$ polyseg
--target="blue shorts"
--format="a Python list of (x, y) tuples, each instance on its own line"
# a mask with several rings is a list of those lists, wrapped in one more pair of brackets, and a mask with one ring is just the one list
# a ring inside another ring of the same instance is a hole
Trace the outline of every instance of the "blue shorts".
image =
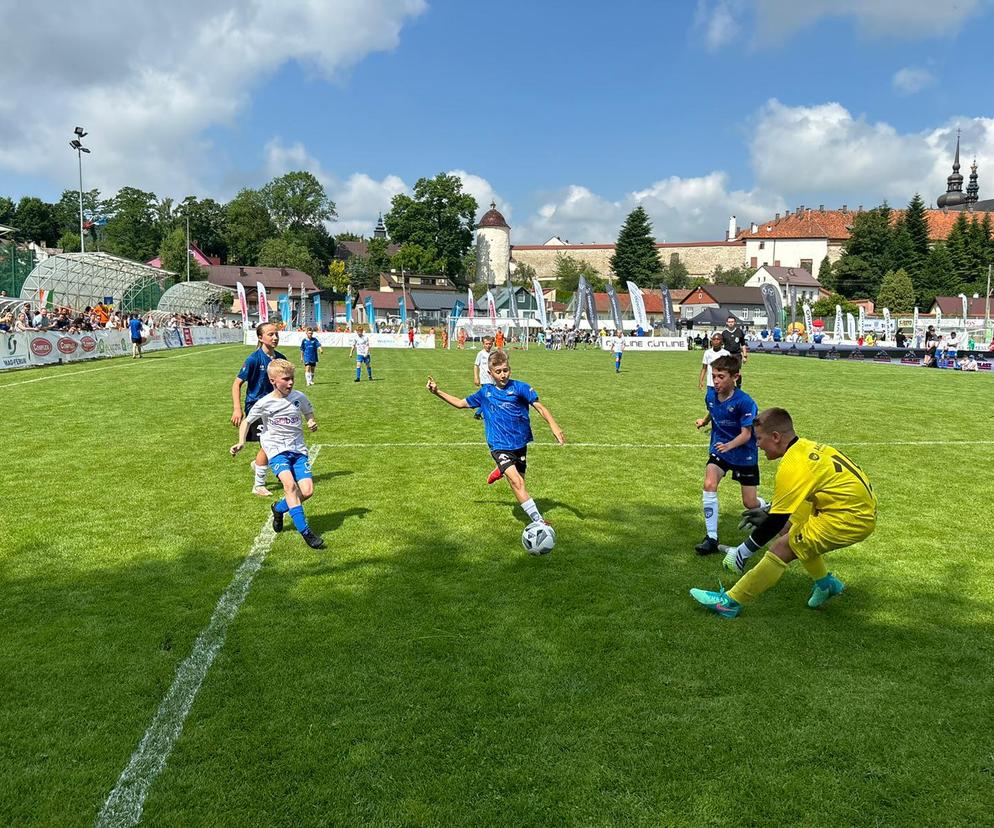
[(284, 471), (291, 471), (296, 481), (312, 478), (311, 465), (307, 455), (296, 452), (284, 452), (268, 459), (270, 468), (277, 477)]
[(370, 355), (361, 356), (357, 355), (356, 359), (357, 363), (361, 363), (370, 364)]

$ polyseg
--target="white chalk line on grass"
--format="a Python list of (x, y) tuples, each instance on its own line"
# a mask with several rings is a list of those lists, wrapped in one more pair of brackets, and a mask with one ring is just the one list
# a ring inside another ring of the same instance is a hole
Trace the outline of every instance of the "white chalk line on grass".
[[(319, 445), (327, 448), (364, 449), (395, 448), (426, 448), (437, 449), (471, 447), (486, 447), (485, 441), (470, 441), (468, 442), (381, 442), (323, 443)], [(912, 440), (862, 441), (834, 440), (838, 445), (857, 446), (972, 446), (994, 445), (994, 440), (930, 440), (916, 441)], [(568, 442), (561, 447), (568, 448), (641, 449), (700, 449), (707, 446), (707, 440), (693, 443), (626, 443)], [(559, 446), (554, 442), (536, 442), (532, 446)]]
[[(133, 360), (123, 361), (125, 357), (118, 357), (114, 360), (121, 359), (122, 362), (104, 366), (71, 372), (62, 372), (52, 373), (45, 376), (21, 381), (0, 384), (0, 391), (12, 387), (40, 382), (53, 379), (71, 377), (94, 372), (110, 370), (114, 368), (133, 367), (140, 364), (140, 360)], [(189, 351), (171, 356), (155, 359), (154, 362), (166, 361), (178, 358), (203, 354), (209, 351), (198, 350), (194, 351)], [(215, 346), (206, 346), (217, 349), (231, 347), (239, 343), (232, 343)]]
[[(118, 828), (137, 825), (141, 818), (145, 801), (152, 784), (164, 769), (169, 756), (182, 731), (186, 719), (204, 679), (214, 660), (224, 644), (228, 627), (244, 602), (253, 581), (275, 539), (271, 522), (267, 519), (244, 560), (218, 601), (210, 621), (197, 637), (190, 654), (178, 667), (172, 684), (159, 706), (152, 721), (102, 808), (95, 823), (98, 828)], [(322, 446), (314, 445), (311, 452), (312, 464), (318, 455)]]

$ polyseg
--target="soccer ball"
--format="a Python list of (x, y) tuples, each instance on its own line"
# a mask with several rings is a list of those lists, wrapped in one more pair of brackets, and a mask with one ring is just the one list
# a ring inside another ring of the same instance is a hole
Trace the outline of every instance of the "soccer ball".
[(556, 536), (554, 529), (549, 525), (539, 520), (530, 524), (523, 530), (521, 539), (524, 549), (531, 555), (542, 555), (550, 553), (555, 546)]

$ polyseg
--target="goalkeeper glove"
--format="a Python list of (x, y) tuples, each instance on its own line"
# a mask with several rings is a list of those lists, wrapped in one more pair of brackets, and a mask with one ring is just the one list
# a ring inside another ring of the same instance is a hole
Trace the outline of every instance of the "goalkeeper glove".
[(757, 528), (765, 522), (769, 515), (769, 511), (770, 505), (763, 507), (758, 507), (746, 509), (742, 512), (742, 517), (738, 525), (739, 530), (744, 530), (751, 527), (753, 529)]

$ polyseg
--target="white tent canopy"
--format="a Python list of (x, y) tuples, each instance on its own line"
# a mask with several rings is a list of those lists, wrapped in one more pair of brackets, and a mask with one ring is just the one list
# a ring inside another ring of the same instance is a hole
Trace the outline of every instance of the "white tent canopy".
[(190, 313), (200, 316), (214, 316), (223, 313), (223, 298), (232, 293), (231, 289), (204, 281), (178, 282), (163, 293), (156, 308), (156, 315), (166, 315)]

